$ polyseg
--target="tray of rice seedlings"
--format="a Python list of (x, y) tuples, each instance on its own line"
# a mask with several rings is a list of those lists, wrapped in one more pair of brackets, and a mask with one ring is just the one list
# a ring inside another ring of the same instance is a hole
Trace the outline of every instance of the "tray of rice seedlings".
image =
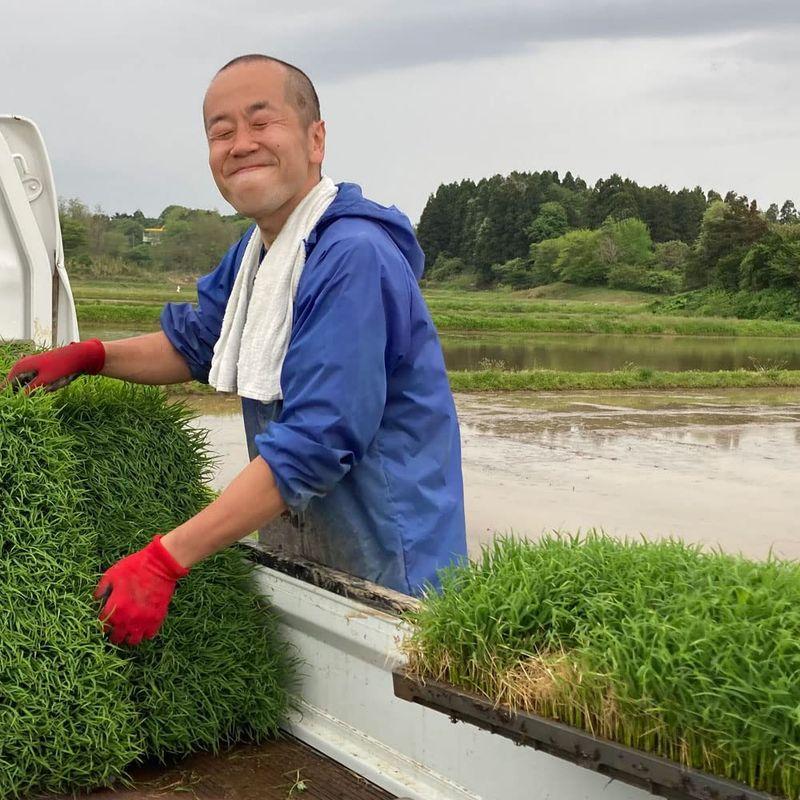
[[(88, 789), (121, 780), (135, 763), (203, 750), (215, 750), (241, 740), (259, 741), (275, 735), (290, 702), (295, 662), (278, 635), (276, 619), (254, 585), (251, 565), (231, 548), (197, 565), (179, 585), (159, 636), (135, 648), (113, 646), (103, 637), (92, 592), (105, 568), (196, 513), (212, 496), (204, 483), (210, 466), (204, 434), (190, 426), (190, 413), (182, 404), (169, 402), (161, 390), (94, 378), (80, 380), (58, 393), (15, 394), (7, 389), (0, 391), (0, 786), (0, 797), (11, 798)], [(20, 349), (0, 344), (0, 376), (12, 364)]]
[(585, 536), (549, 535), (534, 543), (503, 537), (495, 540), (475, 563), (455, 567), (442, 573), (442, 593), (428, 593), (420, 607), (407, 613), (411, 628), (403, 644), (409, 662), (395, 677), (395, 693), (605, 773), (674, 797), (715, 798), (800, 797), (800, 565), (773, 557), (759, 563), (675, 540), (623, 542), (591, 532)]

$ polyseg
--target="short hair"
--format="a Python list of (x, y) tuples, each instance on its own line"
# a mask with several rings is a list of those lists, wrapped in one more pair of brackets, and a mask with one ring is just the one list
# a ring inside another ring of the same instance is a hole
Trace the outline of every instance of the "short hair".
[(287, 71), (285, 84), (286, 98), (295, 108), (306, 127), (312, 123), (321, 119), (319, 98), (312, 82), (306, 74), (296, 66), (277, 58), (262, 54), (254, 53), (239, 56), (231, 60), (217, 71), (217, 75), (233, 66), (241, 63), (260, 62), (281, 64)]

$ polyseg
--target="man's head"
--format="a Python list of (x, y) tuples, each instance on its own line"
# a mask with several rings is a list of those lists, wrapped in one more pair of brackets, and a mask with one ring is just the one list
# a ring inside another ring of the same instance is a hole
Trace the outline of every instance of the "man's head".
[(203, 105), (204, 124), (209, 146), (209, 164), (215, 181), (223, 197), (240, 213), (272, 227), (279, 229), (291, 211), (319, 180), (325, 145), (325, 125), (320, 119), (319, 102), (312, 83), (305, 74), (295, 67), (277, 59), (261, 55), (247, 55), (233, 60), (220, 69), (209, 85)]

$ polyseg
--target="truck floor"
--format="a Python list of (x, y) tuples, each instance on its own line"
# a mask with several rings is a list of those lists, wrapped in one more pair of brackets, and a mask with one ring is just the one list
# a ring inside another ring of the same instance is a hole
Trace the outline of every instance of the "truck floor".
[[(285, 737), (259, 745), (239, 745), (217, 755), (205, 753), (193, 755), (169, 766), (141, 767), (130, 771), (134, 786), (96, 791), (84, 796), (88, 800), (392, 800), (393, 796), (310, 747), (291, 737)], [(51, 797), (50, 800), (66, 800), (67, 796)]]

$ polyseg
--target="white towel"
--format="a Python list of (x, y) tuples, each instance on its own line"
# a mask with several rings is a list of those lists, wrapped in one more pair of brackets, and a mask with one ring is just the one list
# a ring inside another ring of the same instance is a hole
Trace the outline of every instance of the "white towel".
[(339, 191), (332, 180), (325, 176), (303, 199), (291, 214), (263, 258), (259, 260), (262, 244), (260, 229), (255, 229), (248, 243), (225, 311), (221, 334), (215, 346), (208, 382), (219, 391), (233, 393), (264, 402), (282, 399), (280, 378), (283, 362), (288, 348), (293, 320), (293, 309), (297, 288), (305, 263), (305, 241)]

